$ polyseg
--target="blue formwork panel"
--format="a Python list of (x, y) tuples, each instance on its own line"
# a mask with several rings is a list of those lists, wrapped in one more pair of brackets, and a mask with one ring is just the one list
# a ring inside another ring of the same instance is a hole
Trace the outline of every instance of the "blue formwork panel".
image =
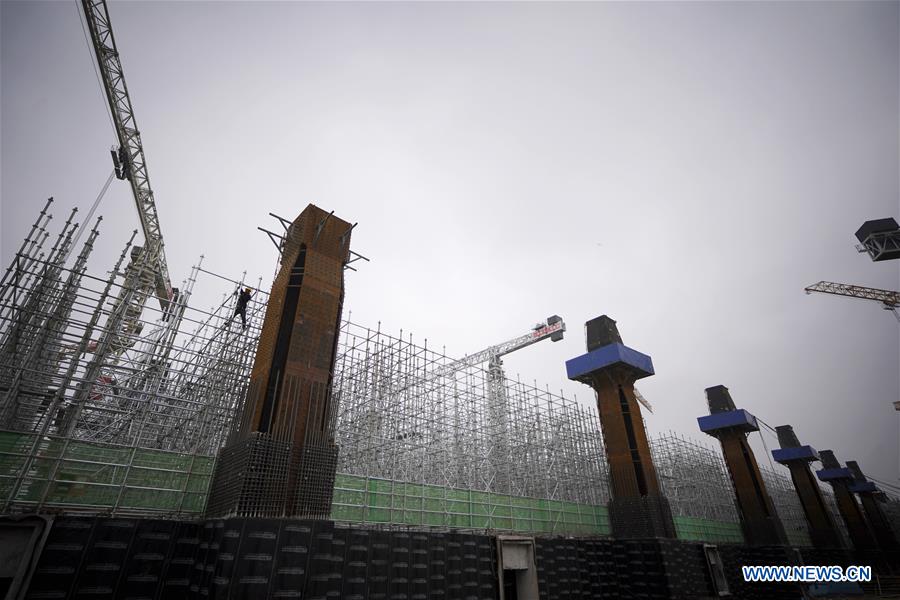
[(743, 409), (718, 413), (700, 417), (697, 419), (700, 430), (705, 433), (712, 434), (715, 432), (730, 429), (735, 429), (746, 432), (758, 431), (759, 428), (755, 416)]
[(873, 482), (869, 481), (859, 482), (860, 481), (855, 481), (848, 486), (849, 491), (856, 493), (873, 493), (878, 491), (877, 487)]
[(853, 479), (852, 473), (846, 468), (834, 468), (819, 470), (816, 473), (819, 480), (824, 481), (828, 481), (842, 479)]
[(821, 459), (815, 449), (810, 446), (804, 446), (776, 449), (772, 450), (773, 459), (777, 462), (784, 464), (794, 461), (817, 461)]
[(651, 357), (619, 343), (613, 343), (566, 361), (567, 375), (569, 379), (583, 381), (589, 379), (594, 372), (617, 365), (629, 368), (635, 375), (635, 380), (653, 375), (654, 373)]

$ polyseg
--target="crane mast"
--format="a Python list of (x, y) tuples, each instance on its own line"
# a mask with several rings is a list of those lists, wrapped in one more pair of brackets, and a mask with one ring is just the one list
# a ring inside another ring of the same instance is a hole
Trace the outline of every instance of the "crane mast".
[(122, 66), (116, 46), (105, 0), (80, 0), (90, 33), (90, 37), (114, 123), (120, 148), (112, 154), (118, 177), (129, 181), (136, 204), (143, 234), (145, 238), (145, 247), (133, 258), (130, 275), (141, 288), (134, 295), (130, 304), (145, 300), (150, 291), (154, 291), (162, 309), (166, 310), (173, 296), (164, 250), (164, 244), (140, 135), (125, 80)]
[(505, 384), (506, 378), (502, 366), (502, 356), (521, 349), (548, 338), (555, 342), (563, 339), (565, 328), (563, 320), (559, 316), (555, 315), (533, 327), (531, 331), (505, 342), (491, 346), (481, 351), (454, 362), (436, 371), (435, 376), (445, 375), (465, 367), (488, 362), (486, 386), (487, 429), (491, 433), (483, 450), (487, 460), (482, 476), (486, 478), (490, 489), (499, 493), (511, 493), (510, 484), (511, 479), (510, 474), (502, 469), (501, 465), (510, 464), (511, 449), (508, 444), (509, 436), (509, 409)]

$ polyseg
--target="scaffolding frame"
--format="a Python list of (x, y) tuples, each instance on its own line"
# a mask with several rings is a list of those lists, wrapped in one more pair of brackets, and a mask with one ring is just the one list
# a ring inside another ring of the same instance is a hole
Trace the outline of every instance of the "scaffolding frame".
[[(98, 218), (70, 266), (80, 233), (74, 209), (49, 246), (52, 198), (45, 205), (0, 281), (0, 432), (6, 434), (0, 474), (0, 502), (7, 513), (16, 505), (37, 511), (53, 504), (59, 489), (77, 488), (70, 496), (86, 493), (86, 486), (119, 486), (108, 509), (117, 512), (131, 482), (141, 488), (130, 472), (151, 467), (140, 463), (150, 450), (190, 457), (185, 468), (189, 478), (195, 464), (213, 455), (224, 442), (237, 405), (242, 402), (259, 335), (266, 294), (259, 295), (248, 310), (246, 331), (234, 323), (236, 290), (245, 285), (202, 269), (202, 258), (165, 313), (149, 304), (138, 318), (125, 314), (130, 303), (120, 301), (140, 287), (123, 267), (129, 254), (135, 259), (134, 232), (105, 278), (87, 274), (87, 264), (103, 218)], [(206, 311), (188, 306), (194, 285), (201, 273), (216, 276), (215, 284), (225, 290), (221, 304)], [(63, 502), (69, 508), (78, 504)]]
[(727, 523), (739, 523), (733, 489), (721, 453), (699, 442), (670, 431), (651, 438), (651, 452), (663, 492), (668, 500), (674, 516), (692, 517)]
[(502, 408), (493, 401), (498, 383), (487, 365), (462, 365), (457, 369), (445, 368), (455, 360), (423, 344), (416, 344), (411, 334), (394, 335), (345, 321), (342, 325), (333, 393), (338, 409), (336, 440), (340, 448), (338, 472), (369, 478), (526, 497), (571, 501), (591, 505), (606, 504), (609, 494), (601, 432), (595, 412), (548, 390), (517, 380), (503, 379)]
[[(258, 279), (245, 330), (235, 320), (236, 291), (249, 284), (203, 269), (203, 256), (164, 313), (147, 302), (139, 318), (124, 313), (132, 303), (121, 301), (140, 288), (127, 265), (136, 258), (133, 233), (104, 277), (89, 274), (88, 264), (103, 218), (89, 226), (76, 223), (76, 208), (53, 235), (49, 199), (0, 279), (0, 501), (3, 513), (33, 511), (193, 517), (203, 512), (217, 452), (224, 444), (245, 398), (268, 296)], [(344, 320), (341, 324), (333, 388), (339, 463), (332, 519), (371, 523), (597, 534), (608, 534), (608, 470), (597, 411), (534, 384), (499, 376), (486, 364), (447, 369), (455, 360), (406, 334), (393, 335)], [(680, 538), (741, 541), (733, 491), (720, 452), (671, 432), (651, 438), (651, 447), (663, 492), (668, 497)], [(762, 474), (792, 543), (809, 545), (804, 516), (788, 474), (763, 467)], [(222, 303), (204, 310), (190, 304), (197, 281), (222, 292)], [(848, 537), (830, 487), (821, 488), (844, 540)]]

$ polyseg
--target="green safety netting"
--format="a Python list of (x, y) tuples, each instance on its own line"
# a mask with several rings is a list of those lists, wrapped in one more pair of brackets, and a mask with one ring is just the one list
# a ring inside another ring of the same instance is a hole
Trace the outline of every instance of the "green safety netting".
[[(11, 432), (0, 432), (0, 497), (5, 501), (13, 492), (17, 479), (23, 477), (12, 499), (13, 503), (80, 508), (117, 509), (155, 513), (199, 514), (204, 507), (214, 461), (213, 457), (109, 445), (55, 438), (38, 438), (34, 435)], [(34, 459), (27, 464), (36, 443)]]
[[(342, 474), (336, 477), (331, 516), (332, 520), (362, 523), (381, 523), (475, 529), (492, 529), (526, 533), (548, 533), (594, 535), (610, 535), (609, 514), (606, 507), (551, 500), (512, 496), (429, 485), (421, 485)], [(739, 524), (692, 517), (674, 517), (679, 539), (723, 543), (741, 543), (743, 539)]]
[[(41, 438), (27, 473), (14, 496), (13, 503), (60, 507), (87, 508), (196, 516), (203, 512), (214, 464), (214, 457), (52, 438)], [(610, 535), (607, 507), (570, 502), (521, 497), (470, 490), (369, 478), (339, 473), (336, 477), (331, 516), (334, 521), (473, 529), (489, 529), (527, 533)], [(0, 501), (7, 500), (27, 462), (37, 438), (32, 434), (0, 431)], [(743, 542), (739, 524), (691, 517), (674, 517), (679, 539), (715, 542)]]
[(744, 539), (739, 523), (717, 521), (695, 517), (681, 516), (674, 516), (677, 538), (684, 540), (729, 543), (742, 543)]
[(609, 534), (609, 526), (605, 507), (521, 497), (469, 490), (365, 478), (346, 474), (337, 474), (331, 516), (338, 521), (382, 523), (474, 529), (491, 529), (526, 532)]

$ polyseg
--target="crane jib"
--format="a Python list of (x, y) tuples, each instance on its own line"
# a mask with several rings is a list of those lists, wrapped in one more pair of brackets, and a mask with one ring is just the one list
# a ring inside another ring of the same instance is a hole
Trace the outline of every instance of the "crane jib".
[(561, 330), (564, 328), (564, 324), (560, 321), (551, 325), (547, 325), (535, 331), (531, 334), (534, 338), (546, 336)]
[[(144, 152), (119, 57), (105, 0), (80, 0), (102, 79), (120, 147), (117, 153), (112, 154), (117, 176), (121, 179), (127, 179), (131, 185), (148, 251), (147, 260), (137, 268), (150, 271), (153, 276), (153, 288), (162, 308), (166, 310), (175, 293), (170, 282), (158, 214), (149, 180)], [(145, 277), (137, 277), (138, 281), (144, 281)], [(138, 293), (135, 302), (143, 295)]]

